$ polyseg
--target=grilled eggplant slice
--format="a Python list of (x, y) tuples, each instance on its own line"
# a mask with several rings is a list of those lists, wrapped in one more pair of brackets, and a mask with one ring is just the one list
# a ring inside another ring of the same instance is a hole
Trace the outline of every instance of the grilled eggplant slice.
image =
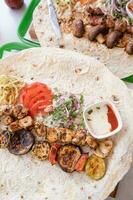
[(44, 161), (42, 160), (47, 160), (49, 156), (50, 147), (49, 143), (45, 141), (46, 142), (38, 142), (33, 146), (32, 151), (32, 155), (40, 160), (41, 160)]
[(16, 155), (22, 155), (28, 153), (32, 147), (34, 143), (34, 137), (31, 132), (23, 129), (21, 130), (20, 130), (14, 133), (10, 139), (10, 141), (8, 147), (9, 152)]
[(61, 168), (66, 172), (70, 173), (74, 171), (75, 170), (75, 166), (81, 155), (81, 151), (80, 148), (74, 145), (65, 145), (61, 147), (58, 152), (58, 162)]
[(87, 162), (85, 169), (87, 174), (90, 178), (94, 180), (98, 180), (102, 178), (103, 178), (104, 174), (105, 176), (106, 169), (106, 165), (104, 159), (101, 158), (95, 155), (91, 155), (93, 156), (90, 156)]

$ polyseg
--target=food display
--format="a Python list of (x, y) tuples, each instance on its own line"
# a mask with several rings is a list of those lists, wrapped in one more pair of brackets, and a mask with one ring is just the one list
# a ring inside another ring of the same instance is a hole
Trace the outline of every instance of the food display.
[[(67, 93), (63, 94), (57, 92), (57, 88), (55, 92), (45, 84), (40, 82), (34, 82), (30, 84), (23, 83), (24, 86), (18, 90), (17, 96), (15, 96), (15, 101), (13, 102), (9, 101), (0, 106), (1, 114), (1, 123), (3, 127), (3, 130), (1, 130), (0, 148), (7, 148), (11, 154), (18, 155), (22, 155), (26, 154), (31, 151), (34, 158), (36, 158), (42, 161), (49, 160), (52, 165), (58, 164), (65, 172), (71, 173), (75, 171), (80, 172), (85, 171), (86, 162), (89, 163), (89, 154), (91, 153), (99, 158), (104, 158), (109, 156), (113, 149), (113, 142), (111, 138), (107, 140), (97, 141), (95, 137), (91, 136), (85, 126), (83, 116), (83, 112), (84, 96), (80, 94), (79, 99), (76, 95)], [(9, 76), (4, 76), (4, 79), (10, 83), (13, 78)], [(81, 147), (86, 147), (90, 148), (86, 154)], [(43, 117), (43, 121), (39, 121), (37, 117)], [(12, 93), (8, 93), (8, 98), (12, 97)], [(3, 98), (4, 103), (7, 97), (5, 95)], [(13, 77), (18, 82), (22, 82), (16, 79), (18, 78)], [(100, 175), (96, 180), (102, 178)], [(102, 156), (97, 154), (101, 152)], [(101, 120), (106, 122), (106, 119)], [(111, 143), (112, 144), (110, 149), (109, 147)], [(1, 75), (0, 80), (3, 79)], [(103, 131), (101, 127), (99, 130)], [(101, 110), (105, 109), (101, 107)]]
[[(69, 49), (84, 53), (84, 54), (96, 57), (97, 59), (101, 61), (114, 73), (121, 78), (126, 77), (124, 76), (132, 75), (133, 71), (132, 67), (133, 57), (133, 23), (131, 15), (131, 9), (132, 2), (125, 0), (124, 1), (118, 0), (107, 0), (85, 1), (77, 1), (73, 0), (67, 1), (60, 0), (62, 1), (54, 1), (54, 5), (57, 13), (57, 17), (59, 22), (62, 33), (63, 44), (63, 48)], [(58, 41), (54, 32), (52, 28), (52, 23), (48, 13), (48, 7), (46, 2), (42, 0), (40, 4), (36, 9), (34, 13), (34, 18), (33, 22), (37, 36), (42, 47), (43, 46), (58, 46)], [(120, 56), (122, 58), (119, 60)], [(44, 28), (47, 27), (47, 29)]]
[[(117, 78), (101, 63), (95, 59), (78, 53), (57, 48), (46, 48), (30, 49), (4, 59), (0, 61), (0, 86), (1, 90), (0, 109), (0, 158), (0, 165), (2, 168), (0, 171), (0, 178), (3, 184), (8, 188), (7, 181), (12, 185), (16, 184), (18, 189), (10, 190), (8, 195), (2, 190), (2, 198), (6, 195), (12, 199), (14, 193), (19, 196), (23, 194), (28, 196), (25, 198), (32, 200), (34, 195), (38, 198), (44, 198), (53, 199), (53, 195), (57, 194), (58, 199), (75, 199), (79, 195), (79, 200), (91, 198), (93, 200), (102, 200), (108, 197), (111, 192), (122, 177), (129, 169), (131, 162), (132, 154), (130, 150), (133, 141), (132, 134), (133, 103), (130, 92), (124, 84)], [(88, 127), (85, 121), (84, 113), (87, 113)], [(30, 188), (35, 188), (31, 197)], [(105, 136), (100, 138), (96, 135)], [(112, 132), (117, 130), (117, 134)], [(7, 170), (3, 174), (3, 169)], [(19, 177), (23, 178), (21, 182)], [(72, 195), (69, 194), (71, 189)], [(16, 172), (17, 176), (13, 176)]]

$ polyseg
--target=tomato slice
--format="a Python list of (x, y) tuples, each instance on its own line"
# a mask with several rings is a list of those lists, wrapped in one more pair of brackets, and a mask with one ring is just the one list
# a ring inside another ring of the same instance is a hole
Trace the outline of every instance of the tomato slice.
[(88, 154), (82, 154), (75, 167), (75, 170), (78, 172), (84, 171), (85, 165), (88, 159)]
[[(32, 117), (33, 116), (37, 114), (37, 112), (38, 114), (40, 110), (40, 113), (42, 109), (42, 111), (46, 108), (47, 104), (46, 106), (46, 100), (41, 100), (37, 101), (30, 109), (30, 113)], [(38, 108), (41, 106), (41, 109)]]
[(61, 145), (56, 143), (57, 144), (53, 144), (51, 147), (49, 154), (49, 160), (52, 165), (56, 164), (57, 162), (57, 153)]
[(27, 85), (21, 90), (20, 99), (19, 97), (19, 102), (24, 105), (24, 107), (28, 108), (29, 109), (29, 113), (33, 116), (41, 112), (44, 114), (46, 114), (46, 112), (44, 112), (44, 109), (48, 106), (52, 105), (53, 96), (52, 92), (48, 87), (46, 84), (36, 82), (29, 85)]

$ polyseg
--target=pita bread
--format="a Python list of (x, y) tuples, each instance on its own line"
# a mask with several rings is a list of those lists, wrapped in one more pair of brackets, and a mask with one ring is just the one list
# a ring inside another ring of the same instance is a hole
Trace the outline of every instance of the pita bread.
[[(91, 42), (88, 39), (84, 38), (80, 38), (80, 39), (75, 37), (71, 34), (63, 34), (65, 46), (65, 48), (81, 52), (87, 55), (92, 56), (98, 59), (102, 62), (117, 76), (121, 78), (123, 78), (133, 74), (133, 56), (128, 55), (124, 50), (123, 48), (118, 48), (108, 49), (105, 45), (101, 45), (97, 43)], [(33, 16), (33, 22), (35, 30), (41, 46), (50, 46), (57, 47), (59, 46), (54, 32), (51, 24), (47, 6), (46, 0), (42, 0), (38, 7), (36, 9)]]
[[(91, 103), (101, 99), (108, 99), (114, 101), (121, 114), (124, 126), (122, 130), (115, 138), (115, 146), (114, 151), (110, 157), (108, 163), (107, 171), (105, 177), (99, 181), (93, 181), (83, 173), (76, 173), (68, 174), (64, 172), (57, 166), (52, 166), (47, 162), (38, 161), (33, 159), (30, 154), (19, 157), (11, 154), (6, 150), (0, 150), (0, 195), (2, 200), (14, 200), (23, 198), (24, 199), (33, 200), (37, 199), (42, 200), (46, 199), (51, 200), (73, 200), (77, 199), (81, 200), (85, 200), (89, 199), (94, 200), (105, 200), (113, 190), (117, 184), (123, 177), (126, 174), (130, 167), (132, 159), (132, 152), (133, 136), (132, 132), (133, 106), (133, 102), (131, 94), (126, 85), (111, 73), (105, 66), (95, 59), (75, 52), (57, 49), (55, 48), (35, 48), (33, 49), (26, 50), (0, 61), (0, 74), (13, 75), (27, 82), (34, 81), (44, 82), (52, 88), (56, 87), (61, 91), (67, 91), (75, 94), (82, 93), (85, 99), (85, 104)], [(76, 73), (79, 68), (80, 73)]]

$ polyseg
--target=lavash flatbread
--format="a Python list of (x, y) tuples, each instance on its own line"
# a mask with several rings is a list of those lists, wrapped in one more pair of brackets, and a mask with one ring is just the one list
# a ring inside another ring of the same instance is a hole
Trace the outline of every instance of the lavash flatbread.
[[(63, 34), (65, 43), (65, 48), (81, 52), (87, 55), (93, 56), (98, 59), (102, 62), (117, 76), (121, 78), (126, 77), (133, 74), (133, 56), (129, 55), (125, 52), (123, 48), (117, 48), (109, 49), (104, 45), (92, 42), (85, 38), (80, 38), (80, 39), (75, 37), (71, 34)], [(46, 0), (42, 0), (38, 7), (35, 9), (33, 17), (33, 22), (35, 30), (41, 46), (53, 46), (57, 47), (58, 46), (58, 42), (57, 40), (51, 24), (47, 6)]]
[(83, 173), (76, 173), (68, 174), (64, 172), (57, 166), (52, 166), (47, 162), (38, 161), (33, 159), (30, 154), (19, 157), (11, 154), (6, 150), (0, 150), (0, 200), (17, 200), (22, 198), (26, 200), (33, 200), (37, 199), (42, 200), (77, 200), (75, 199), (82, 200), (103, 200), (107, 198), (116, 185), (128, 171), (132, 160), (133, 128), (132, 124), (133, 114), (133, 102), (131, 94), (124, 83), (116, 77), (102, 64), (93, 58), (78, 54), (80, 53), (53, 48), (36, 48), (32, 49), (29, 49), (0, 61), (0, 74), (10, 75), (14, 75), (27, 82), (36, 81), (44, 82), (52, 88), (56, 87), (61, 91), (67, 91), (76, 94), (82, 93), (85, 98), (85, 105), (102, 99), (108, 99), (114, 101), (121, 114), (123, 122), (123, 129), (116, 137), (114, 151), (109, 160), (106, 175), (101, 181), (93, 181)]

